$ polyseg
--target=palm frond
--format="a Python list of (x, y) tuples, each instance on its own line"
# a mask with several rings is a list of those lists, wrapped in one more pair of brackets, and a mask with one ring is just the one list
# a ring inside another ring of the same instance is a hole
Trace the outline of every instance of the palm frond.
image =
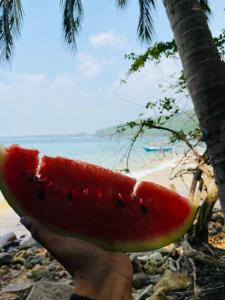
[(64, 12), (63, 15), (63, 24), (64, 36), (66, 43), (74, 49), (75, 47), (76, 49), (76, 36), (81, 28), (81, 24), (83, 19), (83, 8), (81, 0), (61, 0), (61, 4), (63, 7)]
[(116, 3), (118, 7), (124, 8), (127, 4), (129, 0), (116, 0)]
[(200, 0), (200, 4), (204, 12), (207, 17), (212, 14), (212, 11), (209, 5), (209, 0)]
[(140, 13), (139, 17), (138, 30), (138, 34), (141, 40), (144, 41), (150, 42), (152, 38), (153, 31), (153, 27), (152, 10), (155, 8), (156, 2), (155, 0), (139, 0)]
[(0, 0), (0, 60), (3, 60), (10, 61), (14, 47), (14, 42), (15, 38), (19, 36), (23, 18), (23, 10), (21, 0)]

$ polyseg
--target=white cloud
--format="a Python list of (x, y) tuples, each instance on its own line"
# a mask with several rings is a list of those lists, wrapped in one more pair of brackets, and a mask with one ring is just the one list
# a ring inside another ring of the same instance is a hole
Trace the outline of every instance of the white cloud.
[(102, 46), (113, 47), (123, 47), (128, 44), (128, 42), (127, 38), (123, 35), (114, 33), (113, 31), (110, 31), (106, 32), (101, 32), (95, 33), (89, 36), (89, 40), (92, 46), (98, 47)]
[(184, 97), (185, 95), (175, 94), (173, 90), (168, 89), (172, 82), (175, 82), (175, 78), (171, 77), (171, 75), (178, 74), (181, 69), (181, 64), (179, 60), (169, 60), (165, 58), (158, 65), (152, 62), (148, 62), (142, 70), (131, 75), (128, 79), (126, 84), (121, 84), (121, 79), (124, 78), (124, 73), (119, 75), (117, 80), (113, 83), (109, 89), (108, 93), (112, 93), (110, 99), (114, 99), (114, 104), (111, 104), (117, 106), (119, 102), (121, 106), (127, 107), (127, 113), (129, 108), (130, 110), (131, 120), (135, 112), (135, 117), (137, 117), (139, 113), (145, 112), (145, 106), (148, 101), (156, 101), (166, 96), (172, 96), (176, 98), (179, 105), (183, 108), (191, 106), (192, 104), (191, 100)]
[(0, 116), (1, 123), (0, 132), (0, 136), (11, 135), (36, 134), (61, 133), (71, 133), (85, 131), (94, 132), (96, 129), (114, 125), (129, 120), (135, 119), (143, 110), (146, 102), (153, 99), (159, 99), (161, 91), (158, 87), (159, 83), (167, 85), (170, 81), (170, 74), (178, 71), (181, 67), (179, 62), (165, 60), (159, 64), (148, 63), (143, 70), (131, 76), (126, 85), (119, 86), (120, 79), (124, 77), (124, 73), (116, 74), (117, 79), (113, 76), (105, 81), (103, 76), (97, 80), (90, 80), (95, 76), (99, 76), (103, 69), (104, 64), (110, 63), (106, 60), (96, 58), (84, 53), (80, 55), (76, 69), (59, 74), (53, 78), (51, 78), (43, 74), (20, 74), (11, 72), (7, 73), (0, 72), (0, 107), (1, 105)]
[(84, 53), (79, 53), (77, 57), (78, 65), (77, 69), (80, 72), (88, 78), (96, 78), (102, 73), (104, 66), (112, 63), (112, 60), (104, 59), (100, 59), (98, 58), (83, 52)]
[(82, 118), (84, 119), (83, 111), (89, 99), (81, 80), (73, 74), (69, 73), (61, 74), (52, 79), (45, 76), (42, 77), (37, 74), (32, 74), (22, 75), (12, 72), (8, 74), (0, 73), (0, 91), (1, 95), (0, 102), (1, 107), (0, 116), (1, 121), (0, 136), (11, 135), (47, 133), (67, 132), (71, 133), (75, 131), (81, 131), (85, 124), (85, 119), (82, 124)]

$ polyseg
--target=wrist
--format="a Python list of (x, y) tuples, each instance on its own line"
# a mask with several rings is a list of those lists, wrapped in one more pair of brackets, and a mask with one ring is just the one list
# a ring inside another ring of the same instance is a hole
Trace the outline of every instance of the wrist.
[(111, 271), (105, 275), (100, 279), (96, 278), (91, 280), (89, 280), (79, 277), (77, 278), (75, 284), (75, 293), (79, 295), (84, 296), (98, 300), (130, 300), (131, 298), (132, 284), (131, 280), (127, 277), (115, 271)]

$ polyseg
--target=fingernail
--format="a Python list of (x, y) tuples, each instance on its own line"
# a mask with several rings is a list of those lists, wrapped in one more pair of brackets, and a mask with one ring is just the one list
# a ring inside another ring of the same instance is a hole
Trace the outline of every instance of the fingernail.
[(28, 217), (22, 217), (21, 216), (20, 221), (28, 230), (31, 228), (31, 223), (32, 223), (30, 218)]

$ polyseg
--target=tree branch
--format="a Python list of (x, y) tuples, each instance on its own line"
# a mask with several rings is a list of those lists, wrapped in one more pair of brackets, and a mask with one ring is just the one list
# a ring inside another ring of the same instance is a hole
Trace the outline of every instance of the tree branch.
[(179, 136), (180, 139), (190, 148), (197, 157), (200, 157), (200, 155), (189, 142), (186, 137), (184, 138), (185, 137), (180, 137), (179, 134), (180, 133), (172, 129), (162, 126), (158, 125), (160, 126), (156, 125), (152, 125), (152, 128), (166, 131), (170, 132), (177, 136)]

